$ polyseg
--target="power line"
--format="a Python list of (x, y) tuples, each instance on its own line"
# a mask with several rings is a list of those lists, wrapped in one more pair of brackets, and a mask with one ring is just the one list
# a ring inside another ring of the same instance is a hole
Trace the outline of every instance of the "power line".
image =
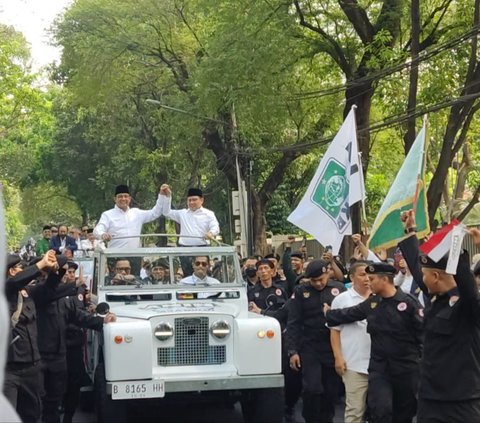
[[(480, 92), (462, 96), (455, 99), (434, 104), (424, 108), (417, 108), (412, 112), (403, 114), (393, 115), (364, 128), (358, 130), (357, 132), (360, 133), (368, 132), (373, 133), (377, 132), (383, 129), (397, 126), (405, 122), (412, 117), (418, 117), (430, 113), (438, 111), (442, 109), (450, 107), (454, 105), (476, 99), (480, 97)], [(299, 152), (306, 150), (312, 147), (318, 147), (326, 145), (332, 141), (335, 135), (332, 135), (327, 137), (323, 137), (315, 141), (287, 146), (267, 149), (262, 150), (262, 153), (267, 154), (269, 153), (294, 151)], [(251, 156), (253, 154), (248, 151), (240, 152), (241, 155)]]
[(480, 31), (480, 25), (475, 25), (470, 30), (455, 38), (451, 39), (444, 43), (436, 46), (429, 51), (424, 52), (413, 60), (408, 60), (386, 68), (368, 75), (340, 85), (335, 86), (322, 90), (318, 90), (307, 92), (299, 93), (288, 100), (292, 101), (305, 100), (314, 98), (318, 98), (338, 93), (354, 87), (378, 80), (412, 66), (415, 66), (422, 62), (426, 61), (435, 56), (443, 52), (451, 49), (477, 35)]

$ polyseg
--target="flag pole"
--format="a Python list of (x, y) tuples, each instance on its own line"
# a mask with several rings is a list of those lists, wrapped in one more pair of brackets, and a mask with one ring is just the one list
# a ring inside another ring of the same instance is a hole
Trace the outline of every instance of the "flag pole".
[[(414, 215), (416, 215), (418, 200), (419, 195), (421, 188), (423, 184), (422, 172), (423, 172), (424, 165), (420, 168), (420, 172), (417, 176), (416, 190), (415, 191), (413, 202), (413, 209)], [(425, 129), (425, 139), (426, 137), (426, 133), (427, 115), (424, 115), (423, 122), (423, 129)], [(426, 151), (425, 146), (425, 142), (424, 145), (422, 153), (423, 159), (423, 163), (425, 163), (425, 155)]]
[[(364, 184), (361, 184), (361, 196), (362, 194), (361, 206), (362, 222), (364, 226), (364, 231), (365, 231), (364, 235), (368, 236), (369, 232), (368, 222), (367, 220), (365, 202), (365, 195)], [(363, 170), (362, 158), (362, 154), (359, 150), (358, 154), (359, 170), (361, 180), (364, 181)]]

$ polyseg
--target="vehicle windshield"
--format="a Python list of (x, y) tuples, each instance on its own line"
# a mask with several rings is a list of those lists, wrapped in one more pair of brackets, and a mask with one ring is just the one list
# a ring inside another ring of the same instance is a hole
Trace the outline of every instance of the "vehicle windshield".
[(155, 289), (208, 287), (218, 285), (233, 286), (242, 284), (238, 263), (235, 254), (209, 254), (197, 254), (193, 255), (183, 254), (160, 254), (124, 255), (118, 254), (112, 255), (108, 254), (102, 258), (99, 273), (99, 286), (109, 290), (127, 289), (136, 288)]

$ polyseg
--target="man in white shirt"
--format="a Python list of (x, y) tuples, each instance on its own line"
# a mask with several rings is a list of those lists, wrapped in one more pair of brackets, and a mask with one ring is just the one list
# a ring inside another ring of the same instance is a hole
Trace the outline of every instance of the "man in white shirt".
[(162, 205), (162, 211), (165, 216), (180, 224), (180, 236), (178, 244), (181, 246), (203, 246), (208, 245), (208, 240), (213, 238), (219, 234), (219, 224), (213, 211), (203, 207), (204, 200), (202, 190), (195, 188), (189, 188), (187, 196), (187, 202), (188, 208), (177, 210), (171, 210), (171, 188), (166, 184), (162, 184), (160, 191), (160, 198)]
[[(346, 403), (344, 421), (350, 423), (360, 423), (364, 421), (368, 383), (368, 368), (370, 357), (370, 336), (367, 332), (367, 322), (365, 320), (333, 327), (330, 334), (332, 347), (335, 359), (335, 368), (338, 374), (343, 378), (346, 394)], [(359, 304), (371, 295), (368, 275), (365, 271), (367, 264), (363, 262), (356, 262), (350, 267), (349, 274), (353, 284), (351, 288), (337, 296), (333, 301), (331, 307), (332, 309), (345, 308)]]
[[(161, 216), (162, 211), (162, 207), (159, 196), (155, 205), (151, 210), (142, 210), (138, 208), (130, 208), (131, 198), (128, 186), (124, 185), (116, 186), (114, 199), (115, 207), (102, 213), (101, 217), (95, 228), (93, 233), (97, 239), (108, 242), (108, 248), (137, 248), (141, 245), (139, 236), (141, 233), (143, 224), (154, 220)], [(130, 237), (126, 238), (117, 239), (120, 237)]]
[(90, 252), (92, 252), (96, 249), (98, 242), (95, 238), (95, 236), (93, 233), (93, 229), (89, 228), (88, 228), (86, 234), (87, 232), (87, 238), (83, 240), (81, 240), (81, 249), (85, 251), (89, 257), (90, 256), (91, 256)]
[(222, 282), (212, 277), (208, 276), (209, 265), (209, 261), (208, 257), (204, 256), (198, 256), (194, 258), (192, 265), (193, 267), (193, 274), (180, 280), (180, 284), (184, 285), (188, 285), (207, 286), (219, 284)]

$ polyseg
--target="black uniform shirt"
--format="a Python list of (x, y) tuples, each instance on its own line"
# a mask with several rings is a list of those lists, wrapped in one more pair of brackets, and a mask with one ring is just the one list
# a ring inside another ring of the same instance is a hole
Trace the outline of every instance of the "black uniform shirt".
[(296, 287), (289, 302), (288, 311), (288, 320), (286, 332), (286, 344), (289, 354), (307, 349), (319, 354), (319, 359), (326, 365), (333, 365), (334, 360), (330, 342), (330, 331), (327, 326), (323, 311), (323, 304), (326, 303), (330, 305), (335, 297), (346, 290), (345, 286), (341, 283), (335, 281), (329, 280), (325, 287), (320, 291), (309, 285), (300, 285)]
[[(442, 401), (463, 401), (480, 398), (480, 302), (477, 288), (469, 266), (468, 254), (462, 254), (460, 258), (455, 279), (459, 291), (453, 290), (445, 294), (432, 297), (432, 301), (425, 311), (425, 339), (424, 352), (421, 364), (421, 371), (419, 397), (424, 399)], [(399, 244), (405, 259), (414, 276), (424, 292), (428, 294), (426, 287), (422, 282), (422, 274), (419, 262), (418, 239), (413, 236), (407, 238)]]
[(288, 299), (288, 296), (283, 288), (275, 283), (272, 283), (271, 287), (266, 288), (259, 282), (249, 289), (247, 294), (249, 302), (253, 302), (262, 310), (262, 314), (276, 318), (281, 323), (282, 327), (286, 324), (286, 313), (283, 309)]
[(331, 326), (367, 319), (367, 331), (371, 337), (371, 355), (369, 367), (370, 371), (379, 371), (394, 374), (416, 369), (420, 358), (421, 352), (423, 325), (423, 310), (421, 304), (412, 296), (403, 292), (399, 289), (393, 297), (383, 298), (373, 295), (358, 305), (343, 309), (330, 310), (327, 314), (327, 322)]

